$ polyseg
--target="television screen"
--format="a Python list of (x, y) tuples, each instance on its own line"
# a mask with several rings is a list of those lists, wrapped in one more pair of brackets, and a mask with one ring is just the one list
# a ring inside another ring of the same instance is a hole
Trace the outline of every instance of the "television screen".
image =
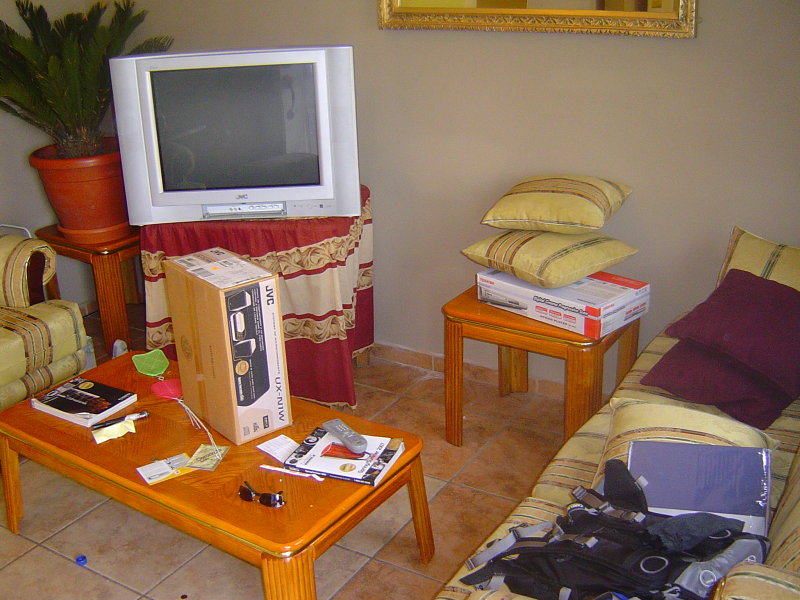
[(160, 166), (164, 190), (252, 188), (291, 185), (318, 185), (320, 180), (313, 64), (291, 64), (157, 71), (150, 74), (159, 146)]

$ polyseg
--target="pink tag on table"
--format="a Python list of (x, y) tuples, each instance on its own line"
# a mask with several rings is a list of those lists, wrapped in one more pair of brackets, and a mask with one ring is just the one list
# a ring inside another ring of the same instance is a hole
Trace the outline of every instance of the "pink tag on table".
[(155, 383), (151, 387), (151, 391), (162, 398), (171, 399), (177, 399), (182, 398), (182, 388), (180, 379), (167, 379), (165, 380), (161, 380)]

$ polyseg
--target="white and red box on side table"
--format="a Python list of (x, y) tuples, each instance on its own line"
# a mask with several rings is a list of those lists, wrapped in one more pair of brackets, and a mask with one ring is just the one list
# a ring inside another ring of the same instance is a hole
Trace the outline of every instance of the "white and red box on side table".
[(491, 269), (476, 274), (479, 301), (598, 340), (649, 311), (650, 297), (650, 284), (622, 276), (604, 272), (595, 273), (566, 286), (555, 288), (544, 288), (536, 286), (504, 272)]

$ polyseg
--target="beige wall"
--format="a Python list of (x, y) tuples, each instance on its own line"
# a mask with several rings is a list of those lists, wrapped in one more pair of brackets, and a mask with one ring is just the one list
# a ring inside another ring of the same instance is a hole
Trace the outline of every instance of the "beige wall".
[[(732, 225), (739, 224), (763, 236), (800, 246), (800, 76), (800, 4), (789, 0), (699, 2), (700, 30), (694, 41), (591, 35), (440, 31), (385, 31), (377, 29), (376, 2), (363, 0), (141, 0), (137, 4), (151, 11), (141, 34), (173, 34), (175, 51), (288, 45), (353, 44), (355, 53), (362, 181), (372, 189), (375, 221), (376, 341), (433, 353), (442, 353), (441, 304), (470, 284), (479, 268), (459, 254), (459, 249), (495, 231), (478, 223), (483, 213), (501, 193), (522, 177), (539, 173), (580, 172), (614, 178), (632, 185), (635, 193), (603, 230), (639, 248), (641, 252), (612, 270), (653, 283), (653, 308), (643, 321), (643, 341), (653, 336), (670, 318), (704, 298), (710, 290)], [(18, 172), (19, 155), (35, 147), (33, 138), (0, 114), (4, 140), (3, 179), (13, 178), (13, 189), (30, 189), (29, 174)], [(476, 343), (467, 346), (467, 359), (487, 365), (494, 360), (492, 349)], [(557, 365), (545, 363), (545, 370), (558, 377)]]

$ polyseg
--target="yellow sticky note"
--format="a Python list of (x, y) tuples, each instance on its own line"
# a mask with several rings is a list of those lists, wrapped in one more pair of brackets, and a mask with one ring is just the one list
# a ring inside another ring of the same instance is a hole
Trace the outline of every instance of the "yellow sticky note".
[(128, 433), (135, 433), (136, 430), (134, 421), (122, 421), (118, 423), (98, 429), (92, 430), (93, 436), (97, 444), (99, 444), (108, 440), (118, 438)]

